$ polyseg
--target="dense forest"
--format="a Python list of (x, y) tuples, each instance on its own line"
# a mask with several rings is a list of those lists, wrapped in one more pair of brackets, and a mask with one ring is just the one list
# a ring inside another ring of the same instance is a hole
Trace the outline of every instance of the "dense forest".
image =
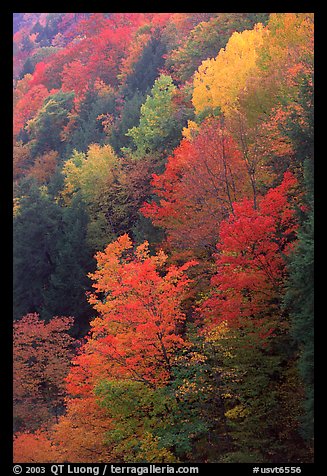
[(313, 462), (313, 215), (314, 193), (313, 166), (313, 45), (314, 17), (309, 13), (15, 13), (14, 20), (13, 228), (14, 344), (14, 462), (302, 463)]

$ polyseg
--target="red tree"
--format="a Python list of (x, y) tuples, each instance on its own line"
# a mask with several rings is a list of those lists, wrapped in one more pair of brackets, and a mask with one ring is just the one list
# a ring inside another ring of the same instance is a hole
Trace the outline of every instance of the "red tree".
[(67, 332), (73, 324), (73, 317), (56, 317), (46, 323), (36, 314), (28, 314), (14, 324), (14, 342), (13, 346), (14, 358), (14, 373), (13, 377), (14, 383), (14, 415), (19, 426), (30, 429), (34, 429), (42, 425), (51, 424), (56, 421), (64, 403), (65, 389), (65, 378), (68, 374), (72, 352), (73, 338), (69, 336)]
[(239, 325), (249, 319), (257, 319), (258, 324), (274, 316), (275, 311), (279, 309), (281, 292), (286, 274), (286, 264), (285, 257), (289, 252), (294, 241), (297, 224), (294, 208), (290, 199), (297, 183), (296, 179), (291, 173), (287, 172), (281, 185), (268, 191), (259, 203), (258, 209), (253, 209), (253, 202), (246, 199), (234, 205), (234, 214), (222, 222), (219, 232), (219, 242), (217, 246), (216, 262), (217, 272), (212, 279), (212, 285), (214, 289), (212, 296), (203, 303), (202, 310), (209, 321), (208, 327), (226, 321), (231, 325)]
[(151, 218), (154, 224), (163, 227), (167, 231), (169, 246), (181, 249), (202, 249), (206, 246), (214, 246), (218, 225), (233, 209), (233, 202), (239, 198), (241, 193), (246, 193), (247, 183), (245, 166), (234, 142), (219, 120), (212, 118), (203, 123), (197, 135), (191, 140), (184, 139), (174, 152), (173, 156), (169, 157), (164, 173), (159, 176), (154, 174), (152, 183), (156, 195), (160, 198), (159, 203), (154, 202), (145, 204), (141, 210), (145, 216)]
[(23, 96), (19, 98), (19, 99), (15, 105), (13, 119), (14, 119), (13, 130), (14, 137), (16, 137), (19, 132), (25, 125), (28, 120), (33, 118), (38, 110), (42, 105), (44, 100), (49, 94), (49, 92), (45, 86), (40, 84), (40, 85), (33, 86), (25, 92)]

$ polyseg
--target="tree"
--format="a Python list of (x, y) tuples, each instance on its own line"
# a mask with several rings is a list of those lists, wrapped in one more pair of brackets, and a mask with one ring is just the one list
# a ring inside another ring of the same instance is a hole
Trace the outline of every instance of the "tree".
[(212, 430), (211, 439), (214, 431), (212, 422), (209, 423), (207, 390), (208, 378), (208, 368), (205, 364), (203, 355), (196, 351), (195, 346), (188, 343), (187, 348), (183, 348), (177, 354), (172, 367), (172, 377), (168, 384), (154, 388), (150, 387), (143, 382), (138, 382), (131, 380), (115, 380), (105, 379), (99, 382), (94, 391), (102, 408), (106, 408), (108, 415), (112, 419), (113, 427), (106, 435), (106, 443), (112, 447), (112, 458), (129, 462), (162, 462), (197, 461), (200, 453), (202, 460), (206, 457), (203, 453), (208, 454), (201, 443), (210, 444), (206, 438), (206, 433), (208, 429)]
[(72, 108), (74, 93), (65, 93), (61, 91), (57, 93), (49, 95), (38, 112), (28, 123), (28, 128), (32, 141), (32, 152), (34, 156), (50, 150), (61, 152), (63, 148), (61, 137), (61, 133), (68, 120), (68, 114)]
[(203, 62), (194, 78), (194, 87), (193, 102), (197, 115), (207, 109), (212, 113), (218, 106), (227, 117), (240, 110), (246, 117), (249, 125), (267, 118), (272, 108), (279, 103), (289, 103), (296, 98), (299, 85), (298, 76), (312, 71), (313, 53), (313, 18), (311, 14), (294, 14), (271, 14), (267, 27), (263, 28), (261, 24), (256, 25), (253, 30), (247, 30), (240, 33), (234, 33), (229, 40), (225, 48), (220, 51), (217, 57)]
[(270, 335), (274, 328), (273, 322), (270, 329), (265, 329), (264, 323), (269, 315), (275, 316), (281, 304), (282, 291), (286, 274), (286, 262), (285, 258), (292, 248), (292, 243), (296, 237), (297, 223), (294, 207), (291, 202), (297, 182), (292, 173), (286, 172), (282, 183), (278, 187), (269, 190), (265, 197), (261, 199), (258, 209), (254, 209), (250, 201), (246, 199), (234, 205), (234, 213), (220, 225), (219, 236), (218, 253), (216, 257), (217, 273), (212, 279), (212, 285), (216, 288), (211, 299), (207, 301), (209, 321), (216, 325), (222, 321), (226, 321), (237, 326), (239, 321), (257, 319), (258, 325), (262, 326), (262, 338)]
[(154, 191), (159, 198), (159, 204), (155, 198), (152, 203), (144, 204), (141, 210), (144, 215), (151, 218), (155, 225), (163, 227), (167, 233), (170, 246), (180, 249), (202, 250), (215, 244), (218, 224), (233, 210), (233, 202), (242, 194), (247, 194), (246, 172), (241, 155), (235, 143), (222, 122), (217, 119), (208, 119), (198, 130), (190, 140), (184, 139), (169, 158), (164, 172), (160, 175), (154, 174), (152, 183)]
[(30, 156), (29, 144), (23, 144), (22, 141), (14, 142), (13, 149), (13, 179), (16, 180), (20, 178), (26, 174), (28, 169), (32, 166), (32, 160)]
[(58, 152), (51, 150), (37, 157), (36, 158), (33, 165), (28, 171), (28, 175), (36, 179), (39, 184), (45, 184), (49, 182), (58, 164), (57, 160), (58, 156)]
[(117, 233), (119, 235), (127, 231), (132, 238), (137, 244), (141, 244), (145, 240), (149, 241), (151, 249), (155, 249), (157, 244), (161, 244), (162, 230), (154, 226), (150, 220), (143, 216), (140, 210), (145, 201), (152, 196), (151, 178), (154, 171), (158, 170), (158, 162), (151, 157), (140, 158), (137, 162), (132, 159), (126, 159), (123, 163), (122, 172), (119, 178), (119, 188), (113, 197), (111, 202), (112, 208), (112, 218), (117, 217), (115, 220)]
[(150, 226), (145, 229), (140, 222), (140, 215), (139, 210), (142, 204), (151, 194), (151, 172), (155, 170), (156, 162), (148, 158), (141, 158), (136, 162), (130, 159), (119, 159), (110, 145), (101, 146), (97, 144), (91, 144), (86, 154), (74, 151), (71, 158), (64, 164), (63, 171), (65, 185), (62, 195), (68, 207), (72, 198), (79, 193), (89, 217), (87, 239), (91, 248), (95, 250), (102, 249), (108, 241), (116, 239), (121, 234), (127, 231), (132, 234), (137, 233), (140, 241), (144, 240), (143, 234), (153, 230)]
[(85, 274), (92, 269), (91, 253), (85, 242), (87, 216), (81, 203), (76, 198), (69, 208), (62, 208), (58, 203), (54, 202), (44, 187), (39, 189), (35, 184), (23, 183), (19, 186), (21, 190), (18, 196), (18, 205), (14, 218), (14, 229), (13, 242), (14, 250), (13, 273), (14, 299), (14, 319), (20, 318), (23, 314), (38, 312), (43, 319), (48, 319), (55, 315), (73, 315), (76, 319), (76, 327), (85, 326), (85, 321), (89, 316), (90, 309), (86, 300), (85, 293), (90, 283)]
[(266, 21), (268, 14), (224, 13), (212, 14), (213, 17), (198, 23), (189, 33), (182, 44), (178, 48), (173, 50), (168, 53), (166, 61), (166, 66), (171, 71), (172, 77), (180, 82), (188, 81), (200, 65), (202, 61), (216, 57), (220, 50), (225, 46), (234, 31), (242, 32), (244, 30), (253, 28), (255, 22)]
[(291, 316), (291, 333), (298, 347), (298, 369), (305, 386), (304, 414), (301, 418), (303, 435), (312, 447), (314, 432), (314, 313), (314, 174), (313, 153), (314, 149), (313, 136), (312, 97), (312, 88), (305, 88), (301, 96), (304, 114), (301, 115), (305, 120), (292, 122), (288, 130), (297, 153), (297, 158), (302, 166), (303, 173), (302, 184), (304, 195), (304, 206), (301, 211), (300, 217), (301, 221), (298, 236), (298, 243), (289, 259), (288, 265), (289, 269), (289, 277), (285, 299), (285, 305)]
[[(151, 29), (150, 25), (144, 25), (139, 28), (133, 35), (133, 39), (127, 48), (126, 57), (123, 58), (121, 62), (120, 71), (118, 75), (119, 80), (122, 85), (124, 85), (128, 77), (133, 74), (134, 67), (138, 62), (142, 54), (144, 49), (150, 38), (151, 34)], [(125, 93), (129, 95), (129, 87), (125, 89)], [(135, 90), (131, 93), (135, 92)]]
[[(252, 30), (233, 34), (224, 49), (220, 51), (217, 57), (203, 62), (194, 78), (194, 86), (193, 101), (199, 121), (203, 115), (219, 114), (221, 110), (226, 118), (226, 125), (238, 143), (244, 159), (252, 186), (254, 206), (257, 207), (258, 197), (264, 192), (264, 188), (278, 183), (286, 169), (297, 164), (290, 139), (285, 133), (288, 117), (297, 115), (299, 124), (302, 116), (299, 94), (304, 78), (309, 78), (312, 71), (312, 59), (313, 23), (311, 15), (303, 14), (272, 14), (265, 29), (259, 24)], [(278, 174), (276, 182), (274, 173)]]
[(52, 443), (50, 435), (43, 430), (38, 430), (33, 433), (27, 432), (20, 432), (15, 434), (13, 445), (13, 459), (14, 463), (50, 463), (54, 461), (58, 463), (62, 461), (58, 448)]
[(129, 96), (138, 92), (144, 95), (149, 92), (158, 76), (158, 73), (164, 64), (164, 56), (166, 49), (161, 37), (159, 28), (151, 36), (143, 48), (137, 62), (133, 65), (132, 70), (126, 78), (123, 90)]
[(66, 155), (70, 156), (74, 149), (86, 153), (90, 144), (97, 143), (102, 145), (106, 140), (106, 134), (101, 120), (104, 114), (113, 114), (115, 111), (115, 93), (110, 87), (106, 87), (101, 83), (96, 83), (93, 88), (87, 89), (84, 98), (79, 102), (78, 107), (74, 110), (70, 116), (70, 120), (64, 129), (66, 146)]
[(123, 147), (133, 147), (133, 139), (126, 134), (129, 130), (138, 125), (140, 120), (140, 113), (141, 107), (145, 100), (145, 96), (137, 90), (131, 97), (125, 98), (121, 112), (119, 117), (115, 121), (112, 127), (109, 132), (109, 141), (115, 150), (118, 155)]
[(88, 325), (92, 310), (87, 301), (86, 294), (89, 290), (91, 285), (90, 281), (87, 277), (87, 272), (94, 268), (94, 262), (92, 259), (90, 250), (86, 243), (88, 218), (83, 204), (79, 196), (75, 196), (69, 207), (62, 208), (62, 214), (60, 222), (58, 223), (57, 236), (55, 247), (55, 251), (52, 257), (53, 265), (53, 269), (49, 278), (48, 284), (43, 292), (44, 303), (42, 309), (42, 317), (49, 318), (53, 315), (71, 315), (75, 317), (75, 325), (73, 331), (78, 335), (83, 335)]
[(293, 139), (295, 134), (299, 133), (303, 134), (302, 142), (310, 142), (308, 122), (313, 111), (313, 20), (312, 14), (272, 14), (269, 21), (267, 34), (257, 52), (257, 62), (258, 70), (248, 78), (246, 89), (241, 92), (239, 98), (239, 114), (242, 118), (244, 124), (243, 128), (251, 138), (246, 141), (256, 144), (256, 148), (264, 158), (264, 162), (270, 166), (272, 172), (277, 173), (279, 181), (289, 166), (300, 177), (298, 147)]
[(194, 77), (194, 84), (193, 103), (197, 114), (208, 108), (212, 110), (219, 107), (224, 114), (230, 114), (237, 106), (240, 92), (246, 88), (247, 80), (250, 75), (255, 75), (258, 68), (257, 64), (258, 50), (264, 39), (264, 37), (267, 33), (262, 24), (258, 24), (251, 30), (246, 30), (241, 33), (235, 32), (230, 38), (225, 49), (221, 49), (218, 55), (215, 59), (208, 59), (203, 61)]
[(14, 306), (14, 318), (16, 319), (28, 313), (41, 313), (44, 305), (44, 291), (48, 285), (50, 276), (54, 269), (54, 256), (56, 252), (56, 243), (58, 236), (58, 227), (61, 217), (60, 207), (49, 199), (47, 195), (29, 181), (24, 187), (28, 190), (21, 192), (19, 209), (14, 218), (13, 231), (13, 284)]
[(89, 87), (88, 75), (86, 70), (85, 65), (80, 59), (75, 59), (70, 62), (64, 65), (62, 73), (62, 78), (63, 78), (61, 87), (62, 91), (67, 92), (74, 91), (75, 95), (80, 101), (84, 98), (87, 91)]
[(101, 359), (105, 356), (101, 373), (128, 378), (154, 386), (169, 380), (174, 352), (185, 344), (177, 330), (185, 318), (180, 308), (180, 304), (185, 295), (189, 281), (184, 273), (195, 262), (189, 262), (179, 268), (170, 266), (163, 277), (159, 273), (168, 257), (162, 252), (150, 257), (147, 241), (137, 247), (133, 255), (131, 255), (132, 243), (127, 234), (123, 235), (116, 241), (108, 245), (104, 251), (96, 254), (98, 269), (89, 275), (94, 282), (95, 293), (90, 295), (89, 300), (100, 316), (92, 321), (92, 337), (84, 350), (93, 348)]
[(51, 436), (51, 440), (58, 449), (56, 457), (56, 461), (71, 461), (83, 463), (87, 462), (94, 463), (105, 462), (111, 460), (111, 446), (105, 444), (105, 439), (106, 433), (112, 430), (112, 423), (105, 409), (100, 407), (96, 400), (95, 395), (86, 395), (66, 398), (66, 413), (60, 417), (58, 424), (54, 426)]
[(211, 280), (212, 285), (211, 296), (204, 301), (201, 307), (203, 320), (203, 331), (214, 358), (220, 368), (220, 386), (217, 390), (223, 395), (227, 428), (232, 443), (221, 462), (242, 462), (279, 461), (281, 457), (289, 461), (297, 462), (310, 459), (310, 453), (299, 432), (298, 416), (301, 412), (303, 394), (296, 370), (294, 348), (289, 331), (290, 321), (282, 306), (287, 277), (287, 258), (295, 247), (298, 225), (295, 210), (297, 181), (291, 173), (286, 172), (282, 183), (268, 192), (260, 201), (256, 210), (248, 199), (234, 204), (234, 213), (220, 225), (216, 259), (217, 273)]
[(40, 319), (37, 313), (28, 314), (14, 323), (14, 342), (13, 346), (14, 358), (14, 416), (17, 426), (26, 430), (34, 430), (41, 426), (48, 427), (56, 421), (63, 410), (65, 391), (65, 378), (68, 374), (72, 352), (73, 339), (67, 332), (71, 327), (74, 320), (70, 317), (55, 317), (47, 323)]
[(304, 382), (306, 395), (305, 396), (304, 406), (305, 412), (304, 416), (300, 417), (303, 433), (306, 439), (312, 444), (314, 436), (314, 305), (313, 298), (314, 294), (313, 290), (314, 276), (313, 269), (314, 257), (313, 234), (314, 228), (313, 211), (311, 209), (299, 232), (299, 242), (291, 258), (289, 267), (290, 275), (285, 301), (291, 314), (292, 322), (291, 332), (293, 337), (299, 348), (299, 357), (298, 364), (300, 375)]
[(178, 144), (180, 125), (175, 124), (174, 115), (174, 106), (172, 101), (174, 93), (176, 89), (170, 76), (161, 74), (155, 82), (151, 91), (151, 95), (148, 95), (145, 102), (141, 107), (141, 112), (140, 123), (129, 130), (126, 135), (132, 137), (136, 148), (134, 155), (141, 157), (153, 153), (162, 152), (166, 150), (170, 150)]
[[(131, 448), (128, 441), (117, 446), (118, 442), (140, 433), (135, 428), (147, 428), (147, 423), (137, 419), (142, 418), (144, 407), (149, 405), (155, 390), (161, 388), (172, 378), (171, 369), (174, 364), (175, 352), (186, 345), (178, 330), (186, 318), (181, 309), (181, 302), (186, 294), (189, 281), (185, 271), (195, 263), (190, 262), (179, 268), (172, 266), (163, 272), (167, 258), (161, 251), (151, 257), (146, 242), (132, 250), (132, 242), (126, 234), (108, 245), (104, 252), (97, 252), (98, 269), (89, 275), (94, 282), (95, 292), (88, 297), (98, 315), (91, 323), (91, 330), (73, 362), (67, 381), (67, 390), (70, 396), (67, 401), (67, 411), (54, 430), (53, 440), (66, 447), (77, 461), (100, 461), (118, 457), (130, 462)], [(172, 456), (168, 450), (160, 449), (155, 436), (144, 434), (141, 443), (143, 458), (148, 450), (146, 441), (153, 446), (153, 454), (172, 462)], [(130, 403), (136, 404), (136, 421), (128, 418)], [(166, 400), (159, 402), (159, 394), (152, 403), (157, 406), (157, 414)], [(123, 447), (126, 451), (125, 455), (120, 454)], [(135, 398), (139, 398), (139, 408)], [(118, 437), (122, 431), (124, 437)]]
[[(314, 122), (313, 112), (314, 114), (313, 99), (314, 93), (313, 86), (314, 80), (313, 75), (310, 71), (308, 74), (300, 72), (293, 80), (297, 85), (296, 92), (290, 100), (285, 100), (272, 109), (270, 116), (262, 125), (262, 135), (264, 138), (264, 146), (267, 151), (266, 156), (266, 161), (279, 178), (284, 172), (287, 167), (291, 167), (297, 175), (302, 184), (304, 181), (303, 177), (306, 166), (306, 161), (312, 162), (313, 152)], [(302, 187), (306, 190), (306, 184)]]
[(88, 149), (87, 153), (81, 153), (74, 150), (71, 158), (65, 162), (62, 172), (64, 176), (65, 187), (62, 193), (68, 205), (72, 197), (79, 193), (85, 205), (89, 218), (87, 240), (92, 249), (98, 250), (104, 247), (107, 242), (111, 237), (115, 238), (115, 232), (112, 228), (109, 214), (111, 197), (115, 193), (120, 167), (118, 159), (110, 145), (101, 146), (97, 144), (91, 144)]
[[(169, 378), (170, 354), (182, 344), (182, 340), (176, 333), (176, 324), (183, 319), (183, 314), (176, 306), (188, 281), (183, 276), (184, 269), (179, 270), (172, 268), (165, 278), (160, 277), (156, 269), (163, 266), (166, 257), (162, 252), (150, 258), (147, 242), (136, 249), (134, 260), (131, 255), (132, 242), (125, 234), (115, 242), (108, 245), (105, 251), (97, 253), (98, 270), (89, 275), (94, 281), (95, 294), (90, 295), (89, 300), (100, 315), (92, 321), (92, 334), (74, 371), (71, 375), (71, 386), (74, 382), (74, 377), (84, 368), (90, 375), (101, 368), (92, 368), (92, 355), (89, 350), (96, 349), (96, 358), (104, 359), (101, 375), (125, 375), (137, 381), (146, 382), (150, 385), (152, 380)], [(169, 303), (164, 310), (162, 305), (171, 291)], [(110, 370), (105, 362), (110, 362)], [(87, 360), (91, 363), (84, 367)], [(103, 334), (105, 327), (107, 331)]]
[[(26, 126), (27, 121), (32, 119), (41, 107), (43, 103), (44, 99), (48, 97), (49, 93), (46, 87), (42, 85), (38, 85), (33, 87), (28, 87), (27, 91), (23, 89), (21, 98), (18, 95), (17, 101), (14, 107), (14, 130), (13, 128), (14, 137), (16, 137), (22, 128)], [(26, 82), (24, 78), (21, 82)]]
[(24, 64), (20, 77), (22, 78), (27, 74), (33, 74), (37, 63), (42, 61), (46, 58), (57, 52), (59, 48), (57, 48), (53, 46), (49, 46), (47, 47), (43, 47), (36, 50), (32, 55), (28, 57)]
[[(255, 321), (241, 318), (237, 327), (232, 327), (225, 322), (215, 326), (205, 337), (205, 355), (210, 356), (211, 365), (209, 373), (216, 373), (216, 378), (213, 382), (214, 392), (220, 400), (224, 418), (220, 416), (221, 428), (217, 438), (225, 440), (225, 447), (218, 460), (222, 463), (255, 463), (266, 462), (277, 463), (282, 460), (294, 463), (310, 461), (310, 453), (299, 433), (298, 415), (301, 411), (301, 402), (303, 398), (303, 390), (299, 381), (292, 353), (292, 345), (286, 322), (280, 324), (276, 332), (263, 338), (264, 329), (269, 329), (269, 325), (259, 324)], [(266, 319), (271, 321), (274, 317), (270, 315)]]
[(162, 417), (169, 418), (167, 410), (170, 406), (169, 398), (162, 391), (149, 388), (145, 383), (128, 380), (103, 380), (97, 385), (95, 392), (101, 406), (106, 409), (112, 423), (112, 428), (105, 434), (105, 443), (111, 447), (111, 459), (116, 461), (133, 462), (176, 462), (176, 459), (169, 449), (162, 446), (159, 438), (155, 436), (156, 430), (162, 426)]

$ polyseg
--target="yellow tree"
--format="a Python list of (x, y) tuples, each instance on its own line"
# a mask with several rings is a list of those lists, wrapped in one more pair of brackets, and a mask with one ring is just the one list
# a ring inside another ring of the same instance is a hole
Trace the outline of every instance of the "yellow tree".
[(96, 188), (103, 188), (107, 184), (109, 179), (114, 179), (115, 171), (117, 167), (117, 157), (110, 145), (101, 146), (98, 144), (91, 144), (86, 154), (74, 150), (72, 157), (66, 162), (63, 168), (63, 172), (65, 177), (65, 189), (64, 194), (68, 196), (81, 190), (82, 197), (87, 201), (91, 201), (94, 195)]
[(313, 71), (314, 22), (313, 14), (297, 13), (271, 14), (267, 27), (268, 29), (261, 45), (257, 50), (257, 71), (252, 71), (248, 79), (246, 89), (241, 93), (240, 104), (241, 108), (246, 112), (248, 121), (252, 124), (261, 120), (266, 120), (271, 114), (272, 109), (280, 104), (284, 106), (293, 103), (292, 107), (296, 106), (299, 93), (303, 85), (304, 78), (312, 75)]
[[(270, 186), (273, 179), (281, 180), (283, 170), (292, 163), (294, 153), (289, 139), (285, 133), (286, 122), (296, 115), (299, 122), (303, 116), (300, 110), (299, 95), (303, 88), (312, 86), (313, 60), (313, 15), (304, 13), (271, 14), (267, 27), (263, 28), (261, 24), (257, 24), (253, 30), (233, 34), (225, 49), (221, 50), (216, 58), (203, 62), (194, 78), (193, 104), (198, 115), (222, 112), (226, 120), (226, 125), (236, 140), (243, 155), (252, 186), (254, 207), (257, 207), (258, 196), (263, 192), (261, 184)], [(282, 168), (273, 166), (276, 160), (285, 164)]]
[(268, 172), (271, 179), (275, 173), (279, 182), (287, 166), (295, 170), (299, 165), (289, 132), (293, 128), (298, 128), (302, 130), (307, 119), (302, 96), (313, 97), (314, 22), (312, 14), (298, 13), (271, 14), (267, 27), (268, 31), (257, 51), (257, 62), (258, 70), (253, 70), (248, 78), (246, 89), (240, 92), (238, 111), (232, 115), (233, 129), (238, 138), (245, 158), (250, 166), (254, 163), (252, 170), (263, 170), (262, 166), (270, 165)]
[(237, 108), (240, 92), (246, 88), (248, 77), (258, 69), (257, 62), (258, 48), (262, 45), (265, 35), (267, 35), (267, 30), (260, 23), (255, 26), (253, 30), (246, 30), (241, 33), (236, 32), (232, 35), (225, 48), (221, 49), (217, 57), (203, 61), (194, 77), (194, 91), (192, 100), (197, 115), (207, 109), (212, 110), (219, 107), (224, 114), (228, 114)]
[(74, 150), (72, 156), (64, 165), (63, 170), (65, 186), (62, 194), (66, 203), (69, 204), (74, 195), (79, 193), (84, 202), (89, 216), (88, 233), (88, 241), (92, 248), (99, 249), (103, 247), (112, 236), (113, 232), (108, 211), (110, 208), (110, 197), (114, 192), (120, 168), (118, 158), (110, 145), (91, 144), (86, 154)]

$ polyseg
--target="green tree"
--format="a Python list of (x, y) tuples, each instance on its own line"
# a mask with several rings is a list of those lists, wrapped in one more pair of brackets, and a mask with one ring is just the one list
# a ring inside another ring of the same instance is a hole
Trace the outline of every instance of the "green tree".
[(65, 93), (61, 91), (50, 95), (44, 100), (43, 105), (35, 116), (28, 123), (28, 128), (32, 142), (31, 152), (35, 156), (40, 155), (46, 151), (51, 150), (57, 150), (59, 153), (63, 151), (64, 145), (61, 139), (61, 133), (64, 127), (68, 122), (68, 115), (72, 108), (73, 104), (74, 94), (73, 92)]
[(78, 113), (76, 113), (72, 130), (67, 137), (65, 155), (70, 156), (74, 149), (76, 149), (82, 152), (86, 152), (90, 144), (95, 143), (104, 144), (107, 137), (99, 116), (106, 114), (113, 114), (115, 111), (115, 95), (113, 91), (106, 92), (99, 92), (93, 89), (89, 89), (86, 94), (85, 98), (79, 107)]
[(57, 52), (60, 49), (53, 46), (50, 46), (46, 47), (38, 48), (32, 55), (27, 58), (23, 66), (23, 67), (22, 71), (20, 75), (20, 79), (24, 77), (26, 73), (27, 74), (32, 74), (34, 71), (37, 63), (42, 61), (46, 58)]
[(53, 200), (44, 187), (39, 188), (31, 181), (24, 180), (20, 188), (19, 204), (14, 217), (13, 250), (14, 257), (13, 264), (14, 318), (17, 319), (28, 313), (38, 312), (41, 318), (47, 320), (56, 315), (70, 315), (76, 317), (75, 324), (75, 332), (85, 331), (86, 322), (90, 317), (90, 307), (87, 303), (85, 293), (89, 286), (89, 281), (86, 275), (92, 268), (93, 263), (90, 251), (85, 242), (86, 234), (87, 216), (82, 204), (77, 196), (72, 202), (70, 207), (63, 208)]
[(164, 64), (164, 60), (163, 56), (166, 52), (166, 48), (161, 38), (160, 31), (157, 29), (152, 36), (144, 48), (139, 59), (133, 67), (133, 71), (127, 78), (123, 90), (124, 93), (129, 97), (133, 96), (137, 91), (142, 94), (147, 94), (152, 87), (160, 69)]
[(53, 270), (49, 278), (48, 285), (43, 293), (44, 304), (42, 314), (47, 320), (56, 315), (75, 316), (75, 326), (74, 331), (81, 335), (85, 333), (87, 329), (87, 324), (91, 316), (91, 308), (87, 301), (86, 293), (91, 287), (91, 283), (86, 274), (96, 265), (92, 259), (90, 251), (86, 243), (86, 237), (88, 218), (83, 204), (79, 196), (76, 194), (69, 207), (62, 208), (62, 216), (58, 226), (58, 234), (55, 246), (55, 252), (53, 258)]
[(44, 193), (31, 181), (26, 181), (22, 186), (23, 194), (20, 198), (18, 212), (14, 215), (13, 234), (13, 286), (14, 308), (14, 319), (19, 318), (28, 313), (36, 312), (42, 315), (42, 311), (44, 304), (44, 291), (49, 282), (50, 276), (54, 269), (54, 258), (58, 236), (58, 227), (61, 217), (60, 207), (55, 203), (49, 200), (48, 196)]
[(132, 147), (133, 143), (132, 138), (126, 135), (127, 131), (132, 128), (137, 126), (139, 122), (140, 118), (140, 113), (141, 107), (145, 100), (145, 95), (137, 90), (133, 95), (125, 99), (123, 107), (119, 118), (117, 118), (112, 129), (109, 134), (109, 141), (115, 150), (118, 155), (122, 147)]
[(34, 72), (35, 66), (30, 56), (26, 59), (21, 72), (19, 76), (19, 79), (23, 79), (26, 74), (31, 74)]
[(307, 188), (307, 210), (304, 216), (302, 224), (298, 234), (298, 243), (291, 257), (289, 264), (290, 277), (289, 278), (287, 292), (285, 296), (285, 304), (291, 315), (291, 333), (298, 347), (298, 364), (299, 372), (305, 386), (304, 414), (301, 419), (303, 434), (312, 446), (313, 444), (314, 432), (314, 226), (313, 193), (312, 187), (313, 175), (312, 164), (308, 161), (305, 168), (306, 172), (305, 176)]
[(106, 443), (113, 448), (113, 457), (129, 462), (163, 462), (196, 461), (207, 458), (208, 450), (203, 443), (211, 445), (206, 436), (209, 428), (213, 426), (208, 417), (208, 394), (211, 390), (206, 389), (208, 367), (203, 362), (203, 356), (196, 351), (196, 346), (192, 344), (192, 348), (176, 356), (170, 381), (166, 386), (151, 387), (143, 383), (130, 380), (103, 380), (96, 387), (95, 392), (101, 406), (107, 409), (109, 417), (113, 420), (113, 429), (107, 433)]
[[(182, 124), (178, 123), (175, 117), (175, 113), (176, 109), (173, 102), (173, 98), (176, 88), (170, 76), (162, 74), (155, 82), (150, 95), (148, 95), (145, 102), (141, 107), (141, 115), (139, 125), (132, 128), (128, 131), (126, 135), (132, 137), (136, 150), (132, 153), (137, 157), (141, 157), (150, 154), (157, 154), (174, 148), (178, 143), (181, 137), (181, 128)], [(132, 151), (124, 150), (125, 154)]]
[(299, 113), (295, 110), (289, 118), (284, 131), (291, 140), (295, 151), (295, 157), (294, 161), (300, 173), (301, 186), (304, 197), (304, 208), (299, 212), (301, 223), (298, 235), (298, 243), (289, 260), (289, 278), (287, 290), (285, 297), (285, 305), (291, 316), (291, 333), (298, 348), (298, 368), (305, 387), (304, 414), (301, 418), (303, 435), (313, 448), (314, 428), (314, 286), (314, 156), (314, 126), (313, 77), (309, 75), (303, 75), (300, 83), (298, 103), (300, 107)]
[(87, 228), (87, 242), (93, 251), (101, 249), (111, 240), (116, 237), (110, 212), (112, 198), (116, 192), (117, 183), (120, 170), (120, 166), (118, 158), (110, 145), (91, 144), (88, 149), (87, 154), (74, 150), (70, 159), (65, 162), (62, 172), (63, 173), (65, 186), (62, 195), (68, 206), (70, 205), (72, 199), (76, 194), (80, 194), (87, 212), (89, 220)]
[(155, 434), (158, 429), (169, 416), (167, 410), (170, 410), (170, 402), (173, 398), (167, 398), (163, 389), (153, 389), (142, 383), (129, 380), (104, 380), (99, 383), (95, 390), (95, 394), (99, 398), (100, 406), (106, 408), (114, 426), (106, 435), (106, 444), (112, 448), (111, 457), (115, 460), (127, 462), (176, 462), (176, 459), (170, 450), (161, 444), (160, 440)]

